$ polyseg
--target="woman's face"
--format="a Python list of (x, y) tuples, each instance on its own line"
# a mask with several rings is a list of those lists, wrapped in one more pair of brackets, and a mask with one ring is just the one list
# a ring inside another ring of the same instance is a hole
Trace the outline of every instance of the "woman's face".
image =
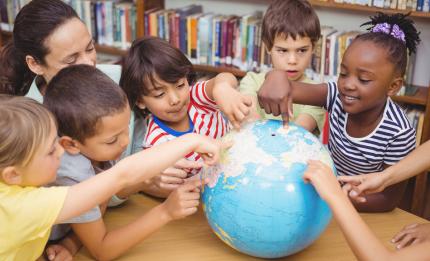
[(61, 69), (70, 65), (79, 64), (85, 64), (95, 66), (96, 62), (96, 53), (93, 39), (84, 23), (80, 20), (76, 18), (72, 18), (67, 21), (56, 29), (45, 41), (45, 45), (48, 49), (48, 53), (45, 57), (45, 65), (38, 64), (36, 74), (43, 76), (48, 83)]

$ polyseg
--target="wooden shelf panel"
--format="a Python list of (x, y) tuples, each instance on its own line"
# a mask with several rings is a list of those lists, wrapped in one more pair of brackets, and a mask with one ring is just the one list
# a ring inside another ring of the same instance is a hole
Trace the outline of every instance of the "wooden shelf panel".
[(196, 71), (200, 71), (218, 73), (225, 72), (229, 72), (236, 76), (241, 78), (245, 76), (246, 74), (246, 72), (241, 70), (234, 67), (229, 67), (221, 66), (217, 67), (215, 66), (205, 65), (195, 64), (193, 66)]
[(97, 52), (99, 52), (114, 55), (122, 56), (126, 55), (127, 51), (126, 49), (123, 49), (111, 46), (97, 44), (95, 45)]
[(420, 105), (425, 106), (427, 102), (428, 88), (426, 87), (418, 87), (418, 88), (417, 92), (413, 95), (409, 96), (405, 95), (393, 96), (391, 97), (394, 101), (407, 104), (416, 105)]
[[(386, 13), (407, 13), (411, 11), (412, 10), (404, 10), (392, 9), (380, 8), (372, 6), (365, 6), (352, 4), (340, 3), (336, 3), (331, 0), (326, 1), (310, 0), (311, 4), (315, 7), (320, 7), (330, 9), (346, 10), (353, 11), (368, 13), (375, 13), (379, 11)], [(410, 16), (413, 17), (419, 18), (430, 19), (430, 13), (428, 12), (424, 12), (412, 11)]]
[[(224, 67), (222, 66), (218, 67), (207, 65), (197, 65), (199, 64), (193, 66), (196, 71), (211, 72), (218, 73), (225, 72), (229, 72), (233, 74), (237, 77), (244, 77), (247, 73), (245, 72), (233, 67)], [(96, 44), (96, 48), (98, 52), (110, 54), (114, 55), (123, 56), (126, 54), (127, 50), (122, 49), (115, 47), (103, 45)]]

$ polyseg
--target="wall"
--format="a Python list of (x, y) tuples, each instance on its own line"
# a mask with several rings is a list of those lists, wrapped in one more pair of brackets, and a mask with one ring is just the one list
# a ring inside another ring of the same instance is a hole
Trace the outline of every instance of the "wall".
[[(242, 15), (259, 10), (264, 11), (270, 2), (269, 0), (165, 0), (166, 8), (176, 8), (191, 4), (202, 4), (204, 12), (211, 12), (223, 14), (229, 14)], [(421, 43), (418, 47), (413, 82), (415, 85), (424, 86), (429, 86), (430, 82), (430, 18), (414, 18), (418, 29), (421, 33)], [(368, 21), (368, 16), (373, 14), (341, 10), (331, 10), (319, 8), (316, 8), (318, 14), (322, 25), (329, 25), (341, 30), (357, 30), (362, 23)]]

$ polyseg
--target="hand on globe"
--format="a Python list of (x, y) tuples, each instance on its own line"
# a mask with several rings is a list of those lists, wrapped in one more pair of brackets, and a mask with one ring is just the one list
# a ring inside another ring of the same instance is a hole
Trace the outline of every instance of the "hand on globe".
[(153, 184), (159, 188), (165, 190), (173, 190), (177, 188), (184, 183), (187, 177), (189, 172), (193, 169), (198, 169), (204, 166), (202, 162), (191, 161), (186, 159), (182, 159), (178, 161), (173, 166), (165, 170), (159, 175), (155, 176), (152, 180)]
[(200, 194), (200, 190), (199, 188), (207, 183), (206, 179), (201, 180), (196, 180), (188, 182), (182, 185), (172, 192), (167, 199), (163, 202), (162, 206), (168, 220), (168, 221), (173, 220), (180, 219), (195, 213), (199, 204)]
[(286, 72), (282, 70), (273, 70), (266, 74), (266, 78), (262, 86), (258, 92), (258, 100), (260, 107), (264, 109), (267, 114), (272, 114), (276, 116), (282, 115), (282, 118), (284, 123), (284, 127), (287, 127), (289, 119), (293, 117), (293, 113), (292, 88), (290, 83)]
[(318, 193), (322, 198), (328, 202), (332, 201), (336, 197), (340, 194), (342, 195), (342, 190), (339, 183), (336, 178), (335, 174), (333, 172), (330, 167), (320, 161), (310, 160), (308, 162), (308, 168), (304, 174), (303, 178), (305, 182), (310, 182), (314, 186)]

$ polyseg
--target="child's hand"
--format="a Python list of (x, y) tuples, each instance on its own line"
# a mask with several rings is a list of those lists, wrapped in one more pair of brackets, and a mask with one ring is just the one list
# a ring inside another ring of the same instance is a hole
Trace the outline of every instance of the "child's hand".
[(346, 183), (342, 188), (345, 193), (350, 197), (350, 199), (358, 203), (366, 202), (366, 199), (365, 195), (379, 192), (383, 191), (386, 187), (386, 176), (383, 172), (376, 173), (366, 174), (351, 176), (338, 176), (338, 181)]
[(264, 109), (266, 113), (271, 114), (275, 116), (282, 115), (284, 126), (288, 124), (289, 118), (293, 116), (292, 103), (292, 89), (289, 82), (288, 77), (286, 72), (282, 70), (272, 70), (266, 75), (266, 79), (258, 92), (258, 101), (260, 106)]
[(252, 105), (252, 101), (251, 97), (242, 94), (238, 91), (232, 87), (215, 86), (213, 92), (214, 98), (221, 111), (222, 111), (231, 123), (235, 129), (239, 129), (241, 124), (246, 118), (250, 114)]
[(163, 204), (168, 215), (170, 220), (180, 219), (195, 213), (199, 204), (200, 194), (200, 186), (201, 186), (208, 182), (205, 180), (193, 180), (195, 181), (188, 182), (178, 188), (172, 192)]
[(54, 244), (48, 246), (45, 251), (47, 256), (48, 260), (53, 261), (51, 260), (58, 261), (71, 261), (73, 258), (70, 252), (63, 246), (59, 244)]
[(214, 165), (219, 160), (221, 151), (224, 149), (227, 149), (232, 146), (232, 142), (230, 141), (222, 141), (213, 139), (203, 135), (196, 134), (192, 134), (196, 140), (197, 144), (197, 147), (193, 150), (201, 156), (204, 161), (205, 164), (210, 165)]
[(159, 175), (158, 175), (153, 178), (153, 182), (158, 188), (171, 191), (177, 188), (182, 185), (187, 177), (189, 172), (193, 169), (198, 169), (203, 167), (203, 164), (200, 162), (192, 161), (184, 159), (181, 159), (173, 166), (165, 170)]
[(393, 237), (392, 242), (394, 244), (396, 244), (396, 248), (399, 249), (412, 245), (424, 242), (430, 240), (430, 223), (425, 223), (427, 224), (413, 224), (406, 226), (397, 234)]
[(342, 194), (342, 191), (340, 185), (337, 180), (336, 177), (332, 171), (328, 166), (320, 161), (310, 160), (308, 162), (308, 168), (304, 174), (303, 178), (305, 182), (310, 182), (314, 186), (318, 193), (324, 200), (329, 201), (338, 194)]

